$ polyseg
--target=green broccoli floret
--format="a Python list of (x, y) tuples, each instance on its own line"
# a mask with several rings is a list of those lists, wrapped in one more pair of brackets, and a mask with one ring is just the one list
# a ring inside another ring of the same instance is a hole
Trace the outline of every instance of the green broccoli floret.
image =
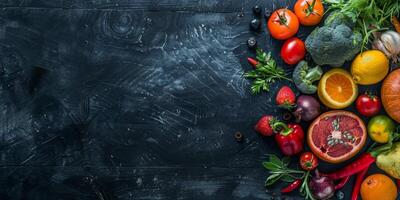
[(340, 12), (333, 12), (326, 18), (324, 22), (324, 26), (336, 27), (337, 26), (343, 24), (349, 27), (349, 28), (353, 28), (355, 26), (355, 22), (348, 16)]
[(321, 65), (329, 65), (334, 67), (338, 67), (342, 66), (345, 62), (353, 59), (356, 54), (360, 51), (361, 47), (362, 39), (362, 35), (358, 32), (351, 29), (354, 24), (346, 17), (340, 14), (333, 13), (329, 16), (325, 22), (324, 26), (315, 29), (307, 38), (305, 42), (307, 50), (310, 54), (316, 64)]

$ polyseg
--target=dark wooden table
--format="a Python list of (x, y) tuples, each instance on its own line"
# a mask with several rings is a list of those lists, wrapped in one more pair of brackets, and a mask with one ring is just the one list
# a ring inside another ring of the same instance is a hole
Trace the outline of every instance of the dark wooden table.
[[(279, 196), (280, 183), (273, 188), (264, 188), (264, 180), (269, 173), (260, 166), (268, 153), (280, 154), (273, 140), (262, 138), (253, 131), (253, 125), (262, 114), (280, 114), (281, 110), (277, 109), (271, 101), (278, 85), (274, 86), (270, 93), (254, 96), (249, 91), (250, 82), (241, 75), (251, 68), (244, 59), (253, 53), (247, 49), (245, 42), (249, 36), (256, 36), (261, 47), (272, 51), (279, 64), (283, 65), (277, 54), (282, 43), (271, 39), (267, 32), (256, 33), (249, 31), (248, 23), (252, 17), (251, 7), (257, 4), (271, 9), (293, 5), (291, 0), (272, 0), (266, 1), (242, 0), (32, 0), (1, 0), (0, 20), (0, 200), (49, 200), (129, 200), (178, 199), (182, 200), (203, 199), (211, 200), (246, 199), (303, 199), (297, 193)], [(238, 130), (246, 137), (242, 143), (236, 142), (233, 136)], [(302, 28), (298, 36), (304, 40), (311, 29)], [(322, 164), (322, 169), (331, 170), (344, 165), (333, 166)], [(348, 200), (352, 179), (344, 191)], [(262, 27), (265, 31), (265, 20)]]

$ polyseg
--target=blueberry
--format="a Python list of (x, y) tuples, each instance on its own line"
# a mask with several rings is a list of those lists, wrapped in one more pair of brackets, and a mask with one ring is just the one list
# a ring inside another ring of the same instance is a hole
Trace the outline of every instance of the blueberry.
[(250, 21), (250, 26), (252, 30), (259, 30), (261, 25), (261, 23), (259, 19), (254, 19)]
[(261, 16), (261, 12), (262, 12), (261, 6), (257, 5), (256, 4), (253, 8), (253, 12), (255, 16)]
[(257, 41), (255, 37), (251, 37), (247, 40), (247, 44), (250, 49), (253, 49), (257, 47)]
[(265, 7), (264, 16), (266, 20), (268, 20), (272, 13), (272, 11), (266, 8)]

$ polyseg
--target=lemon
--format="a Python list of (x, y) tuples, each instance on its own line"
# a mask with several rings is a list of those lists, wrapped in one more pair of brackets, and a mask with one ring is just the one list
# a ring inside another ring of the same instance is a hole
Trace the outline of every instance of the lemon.
[(369, 50), (359, 54), (353, 61), (351, 67), (351, 73), (354, 81), (358, 84), (365, 85), (369, 85), (377, 83), (384, 79), (384, 77), (388, 74), (389, 70), (389, 61), (382, 51), (376, 50)]
[(330, 108), (337, 109), (341, 109), (347, 107), (352, 103), (353, 103), (357, 96), (358, 92), (358, 87), (354, 82), (351, 76), (347, 71), (343, 69), (336, 68), (331, 70), (324, 74), (319, 83), (318, 88), (318, 95), (321, 102), (326, 106)]

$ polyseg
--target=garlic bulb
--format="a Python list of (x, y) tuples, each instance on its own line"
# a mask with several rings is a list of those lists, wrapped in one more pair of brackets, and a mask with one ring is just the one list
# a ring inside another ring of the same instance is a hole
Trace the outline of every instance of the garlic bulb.
[(376, 37), (372, 45), (374, 49), (376, 49), (382, 51), (387, 57), (391, 59), (395, 62), (397, 62), (398, 56), (400, 53), (400, 34), (394, 31), (387, 31), (379, 35), (376, 35)]

